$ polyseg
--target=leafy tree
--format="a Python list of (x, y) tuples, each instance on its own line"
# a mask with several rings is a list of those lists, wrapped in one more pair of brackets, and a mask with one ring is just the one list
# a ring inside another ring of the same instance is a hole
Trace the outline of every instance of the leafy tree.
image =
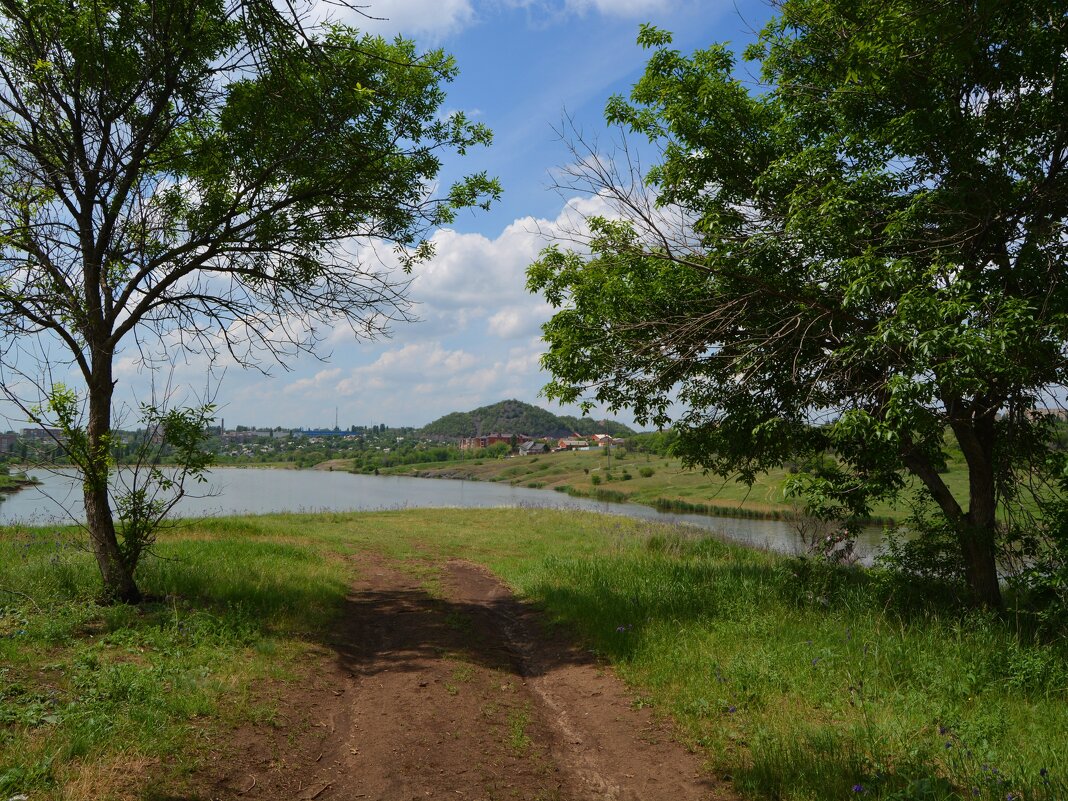
[[(759, 64), (763, 86), (751, 86), (752, 67), (739, 68), (729, 48), (720, 44), (687, 56), (671, 48), (671, 35), (646, 25), (638, 39), (652, 54), (629, 99), (612, 98), (606, 118), (659, 147), (660, 159), (642, 176), (575, 140), (580, 157), (567, 185), (600, 194), (614, 210), (589, 222), (588, 252), (549, 248), (529, 270), (529, 285), (560, 309), (545, 328), (551, 397), (571, 402), (584, 397), (633, 410), (639, 421), (666, 425), (680, 404), (675, 450), (692, 464), (751, 482), (759, 471), (829, 451), (837, 457), (797, 480), (817, 512), (848, 518), (864, 514), (874, 499), (897, 495), (909, 475), (919, 480), (952, 532), (967, 584), (979, 603), (1001, 605), (996, 556), (1024, 492), (1060, 466), (1047, 449), (1050, 420), (1033, 412), (1064, 391), (1068, 321), (1068, 283), (1064, 282), (1068, 206), (1068, 94), (1064, 81), (1068, 18), (1063, 1), (787, 0), (744, 57)], [(968, 471), (967, 498), (956, 497), (942, 478), (947, 428), (956, 437)]]
[[(439, 172), (440, 154), (490, 142), (490, 131), (458, 114), (442, 115), (443, 85), (457, 73), (453, 60), (441, 51), (419, 52), (412, 42), (364, 36), (340, 24), (311, 25), (290, 7), (263, 0), (178, 0), (174, 2), (3, 0), (0, 9), (0, 308), (6, 393), (28, 407), (48, 408), (59, 349), (84, 383), (85, 426), (76, 462), (83, 475), (87, 528), (109, 598), (130, 602), (140, 597), (134, 578), (138, 549), (121, 546), (107, 480), (116, 359), (124, 354), (148, 366), (179, 351), (228, 356), (242, 365), (261, 364), (315, 348), (321, 326), (349, 325), (357, 337), (374, 337), (408, 315), (405, 279), (373, 260), (374, 245), (395, 249), (405, 270), (431, 254), (423, 235), (429, 228), (450, 221), (458, 208), (487, 204), (500, 190), (484, 173), (462, 180), (437, 199), (427, 190)], [(26, 402), (26, 382), (36, 383), (38, 402)]]

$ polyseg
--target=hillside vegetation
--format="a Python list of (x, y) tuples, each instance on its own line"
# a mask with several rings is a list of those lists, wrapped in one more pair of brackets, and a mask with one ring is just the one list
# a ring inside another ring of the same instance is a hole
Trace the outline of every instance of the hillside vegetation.
[(479, 436), (492, 433), (523, 434), (534, 437), (562, 437), (574, 433), (585, 435), (597, 433), (607, 433), (616, 436), (626, 436), (634, 434), (633, 430), (623, 424), (610, 420), (599, 421), (571, 416), (559, 416), (533, 405), (512, 399), (464, 412), (455, 412), (444, 416), (430, 423), (418, 432), (423, 436), (455, 438)]

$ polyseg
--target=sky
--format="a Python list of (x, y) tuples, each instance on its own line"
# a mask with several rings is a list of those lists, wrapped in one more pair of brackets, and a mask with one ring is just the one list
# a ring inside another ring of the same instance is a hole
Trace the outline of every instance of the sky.
[[(444, 186), (461, 175), (484, 170), (498, 177), (505, 192), (491, 212), (462, 212), (454, 224), (433, 234), (436, 256), (415, 270), (410, 292), (419, 321), (395, 326), (389, 340), (355, 342), (347, 328), (327, 335), (318, 359), (306, 355), (266, 374), (232, 368), (207, 380), (202, 362), (178, 358), (171, 374), (153, 377), (157, 384), (171, 382), (178, 400), (212, 395), (227, 425), (310, 427), (364, 425), (421, 426), (443, 415), (514, 398), (562, 413), (578, 413), (578, 409), (551, 404), (538, 394), (550, 378), (540, 368), (540, 328), (552, 310), (525, 289), (525, 269), (548, 242), (543, 233), (569, 215), (597, 209), (591, 200), (553, 190), (553, 171), (569, 161), (569, 152), (557, 133), (566, 114), (587, 137), (608, 141), (612, 134), (603, 121), (604, 104), (612, 94), (626, 94), (642, 72), (647, 54), (634, 43), (641, 23), (650, 22), (675, 34), (675, 46), (685, 53), (724, 40), (741, 50), (772, 14), (767, 0), (359, 0), (366, 16), (349, 11), (342, 19), (366, 31), (413, 38), (424, 48), (441, 47), (455, 56), (461, 74), (449, 87), (444, 112), (460, 110), (494, 130), (494, 145), (445, 162), (441, 177)], [(151, 378), (128, 356), (117, 363), (118, 397), (148, 399)], [(611, 416), (630, 425), (634, 419), (624, 410)], [(9, 418), (9, 428), (21, 427), (17, 419)]]

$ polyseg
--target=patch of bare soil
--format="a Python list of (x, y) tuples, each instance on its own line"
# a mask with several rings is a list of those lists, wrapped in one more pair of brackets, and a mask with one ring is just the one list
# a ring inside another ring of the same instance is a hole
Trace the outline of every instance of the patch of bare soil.
[(561, 801), (596, 799), (631, 801), (734, 799), (733, 793), (702, 770), (700, 759), (673, 739), (668, 725), (655, 719), (648, 709), (632, 709), (624, 686), (585, 652), (560, 638), (542, 633), (536, 616), (487, 571), (464, 561), (450, 561), (443, 572), (444, 598), (431, 597), (415, 578), (378, 557), (367, 555), (359, 558), (360, 579), (354, 585), (334, 647), (337, 658), (324, 658), (299, 686), (286, 689), (277, 718), (237, 729), (195, 780), (200, 799), (260, 799), (410, 801), (417, 799)]

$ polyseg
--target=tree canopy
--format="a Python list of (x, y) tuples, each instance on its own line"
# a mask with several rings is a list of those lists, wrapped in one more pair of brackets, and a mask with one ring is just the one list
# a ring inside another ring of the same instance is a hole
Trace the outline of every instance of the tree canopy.
[[(587, 152), (571, 169), (572, 185), (603, 196), (614, 212), (591, 220), (587, 249), (549, 248), (529, 270), (529, 285), (560, 309), (545, 327), (550, 396), (567, 402), (587, 397), (679, 431), (678, 449), (692, 464), (750, 481), (757, 472), (797, 458), (832, 452), (803, 488), (815, 510), (847, 519), (864, 514), (874, 499), (898, 494), (909, 475), (919, 480), (952, 534), (967, 583), (980, 603), (1000, 605), (996, 557), (1034, 480), (1059, 478), (1062, 468), (1046, 446), (1050, 419), (1039, 411), (1063, 396), (1068, 336), (1068, 288), (1065, 284), (1068, 205), (1067, 6), (1050, 0), (1004, 3), (987, 0), (787, 0), (744, 57), (758, 66), (740, 65), (727, 45), (715, 45), (687, 56), (671, 48), (670, 34), (644, 26), (638, 39), (652, 54), (630, 97), (610, 100), (605, 116), (660, 149), (657, 165), (636, 177), (602, 154)], [(947, 429), (959, 444), (970, 476), (967, 497), (956, 497), (943, 480)]]
[(491, 433), (524, 434), (535, 437), (561, 437), (576, 433), (583, 434), (606, 433), (616, 436), (625, 436), (635, 433), (623, 424), (609, 420), (596, 421), (588, 417), (560, 416), (535, 406), (514, 399), (503, 401), (466, 412), (454, 412), (437, 419), (420, 429), (420, 435), (460, 438), (486, 435)]
[(464, 207), (487, 204), (499, 191), (496, 181), (481, 173), (462, 180), (437, 198), (430, 193), (445, 154), (489, 143), (490, 131), (458, 114), (442, 114), (443, 86), (457, 74), (453, 59), (440, 50), (422, 52), (404, 38), (389, 42), (338, 24), (315, 22), (268, 0), (151, 2), (6, 0), (0, 4), (0, 316), (4, 391), (24, 404), (26, 381), (39, 387), (41, 419), (47, 423), (56, 342), (85, 385), (84, 475), (87, 524), (109, 596), (135, 600), (134, 564), (118, 547), (107, 480), (115, 359), (124, 352), (148, 367), (181, 351), (228, 356), (244, 366), (313, 349), (323, 326), (349, 325), (357, 336), (375, 336), (409, 315), (404, 275), (375, 259), (375, 248), (386, 248), (406, 270), (431, 254), (423, 235)]

